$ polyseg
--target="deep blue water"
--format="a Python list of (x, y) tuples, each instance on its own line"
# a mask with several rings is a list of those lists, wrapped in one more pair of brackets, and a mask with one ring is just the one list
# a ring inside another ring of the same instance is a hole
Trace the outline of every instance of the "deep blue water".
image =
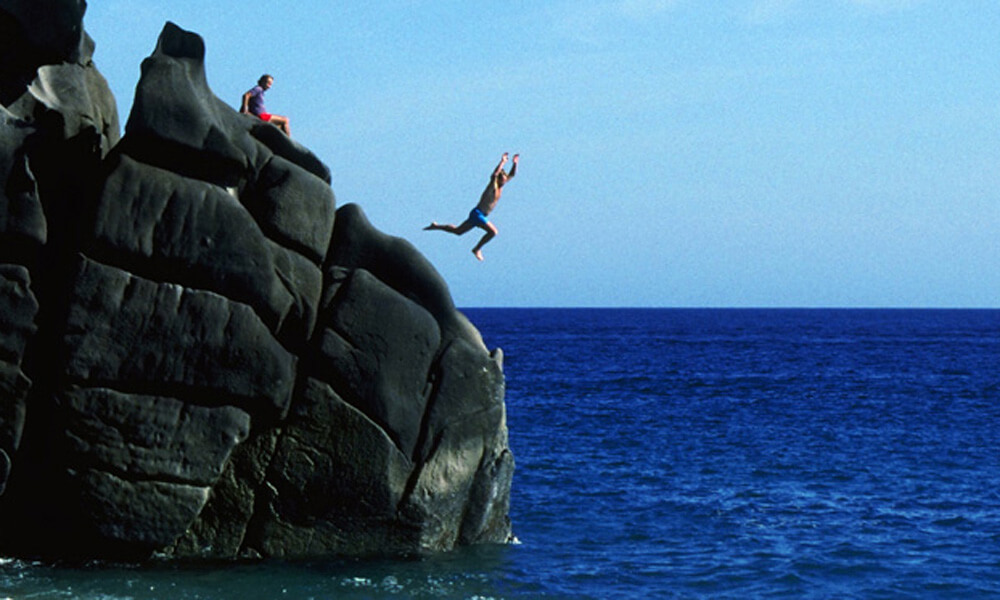
[(510, 443), (517, 462), (511, 515), (520, 545), (480, 547), (416, 561), (289, 563), (184, 567), (173, 565), (59, 567), (0, 560), (0, 598), (185, 599), (328, 598), (1000, 598), (1000, 310), (812, 310), (466, 309), (489, 346), (504, 349)]

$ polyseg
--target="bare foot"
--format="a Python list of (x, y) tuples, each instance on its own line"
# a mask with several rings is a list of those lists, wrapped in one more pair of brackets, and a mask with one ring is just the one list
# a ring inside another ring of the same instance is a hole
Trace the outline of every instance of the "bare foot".
[(436, 222), (432, 222), (431, 224), (424, 228), (422, 229), (425, 230), (434, 230), (439, 228), (439, 226)]
[(483, 261), (485, 259), (484, 258), (480, 250), (477, 249), (472, 251), (475, 256), (479, 261)]

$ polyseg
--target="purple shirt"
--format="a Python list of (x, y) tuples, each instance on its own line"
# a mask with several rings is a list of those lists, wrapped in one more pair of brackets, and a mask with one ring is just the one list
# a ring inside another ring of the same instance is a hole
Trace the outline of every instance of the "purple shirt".
[(264, 102), (264, 97), (263, 97), (265, 90), (260, 85), (256, 85), (248, 92), (251, 94), (247, 105), (249, 113), (259, 117), (261, 113), (266, 112)]

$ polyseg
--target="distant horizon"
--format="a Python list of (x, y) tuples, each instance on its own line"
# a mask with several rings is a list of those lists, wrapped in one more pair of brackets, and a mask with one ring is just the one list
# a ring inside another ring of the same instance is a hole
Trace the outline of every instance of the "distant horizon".
[(983, 312), (1000, 311), (1000, 307), (967, 307), (933, 306), (922, 307), (918, 306), (598, 306), (455, 306), (459, 311), (470, 310), (668, 310), (691, 311), (720, 311), (733, 310), (762, 311), (910, 311), (979, 311)]

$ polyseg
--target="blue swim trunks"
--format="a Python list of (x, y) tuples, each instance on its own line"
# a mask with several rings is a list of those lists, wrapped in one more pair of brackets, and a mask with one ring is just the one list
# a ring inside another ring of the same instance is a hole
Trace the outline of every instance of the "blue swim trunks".
[(486, 215), (477, 208), (473, 208), (469, 215), (469, 220), (473, 221), (479, 225), (484, 227), (490, 223)]

